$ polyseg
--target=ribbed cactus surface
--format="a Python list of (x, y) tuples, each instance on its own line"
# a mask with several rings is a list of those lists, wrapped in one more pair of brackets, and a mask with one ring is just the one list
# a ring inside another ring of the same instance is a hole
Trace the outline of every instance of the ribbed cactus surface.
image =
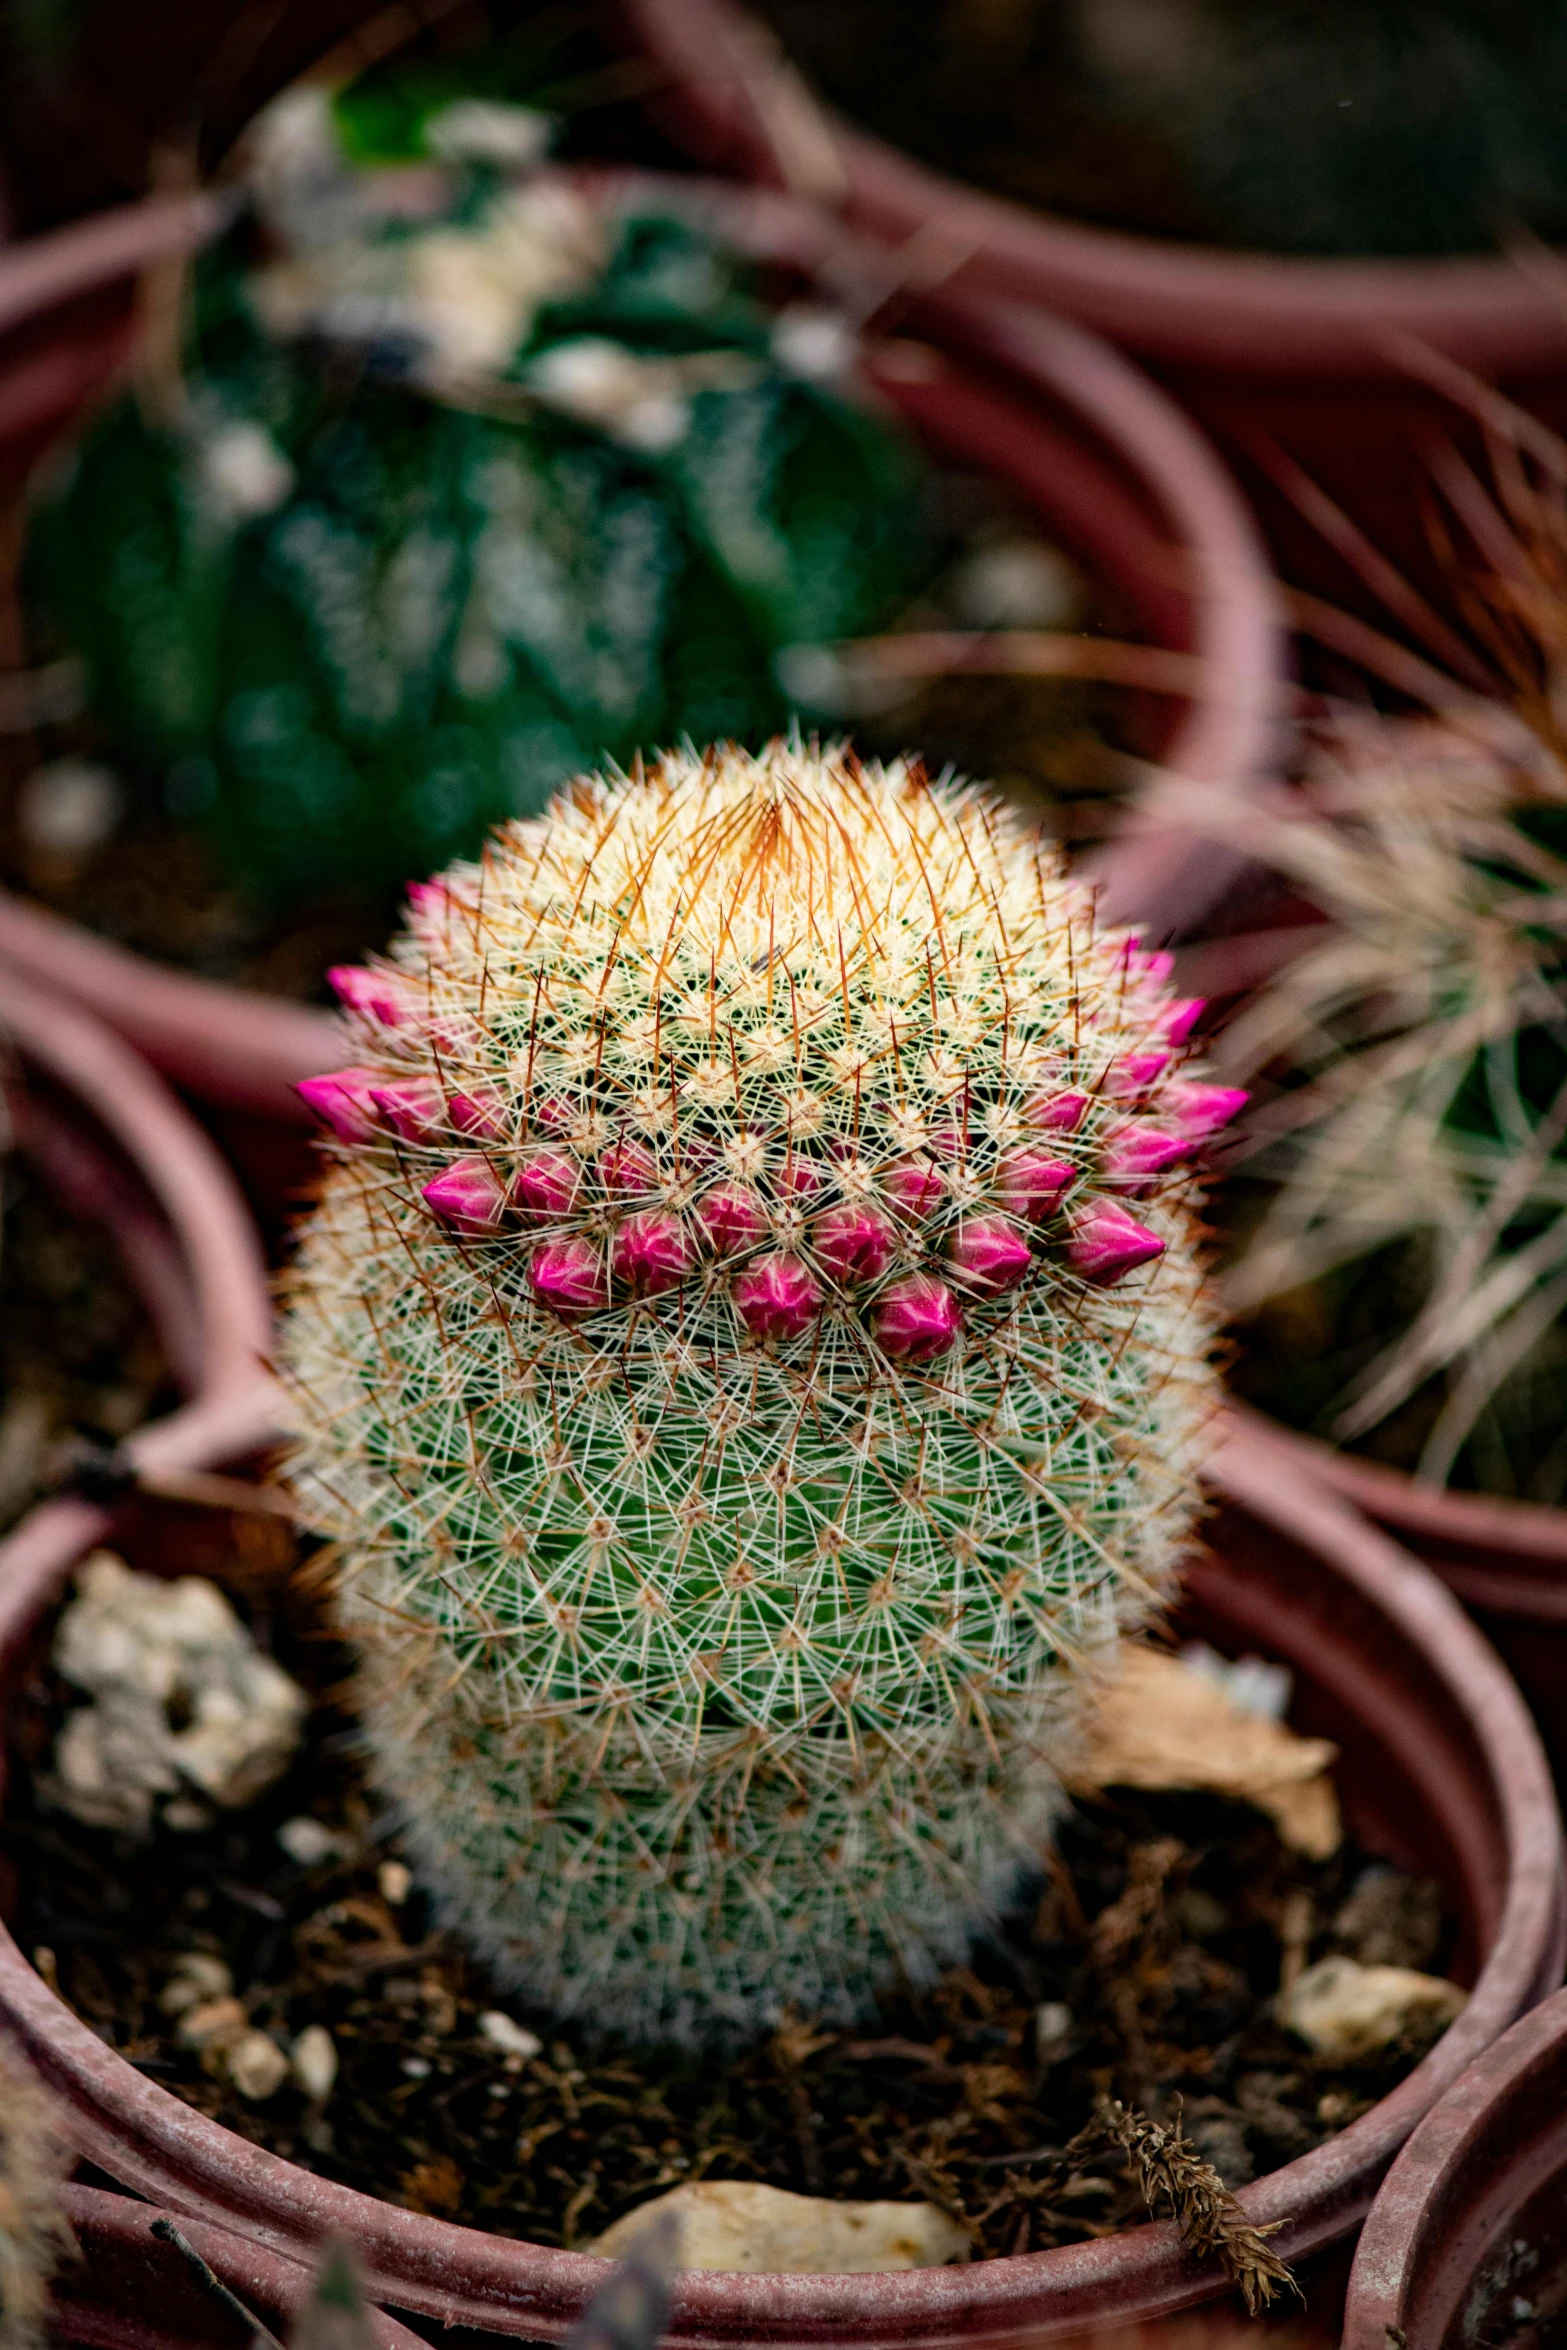
[(356, 1064), (305, 1087), (336, 1139), (294, 1274), (285, 1350), (300, 1409), (296, 1477), (308, 1519), (343, 1544), (339, 1605), (362, 1654), (362, 1699), (376, 1767), (428, 1884), (502, 1977), (562, 2013), (637, 2035), (722, 2036), (792, 2007), (846, 2019), (891, 1975), (926, 1980), (1008, 1893), (1049, 1830), (1086, 1665), (1156, 1604), (1193, 1529), (1195, 1467), (1213, 1394), (1188, 1155), (1240, 1099), (1181, 1072), (1194, 1007), (1170, 997), (1165, 960), (1096, 925), (1090, 896), (980, 792), (779, 744), (764, 753), (675, 754), (633, 779), (586, 779), (413, 897), (386, 963), (337, 975), (355, 1033)]

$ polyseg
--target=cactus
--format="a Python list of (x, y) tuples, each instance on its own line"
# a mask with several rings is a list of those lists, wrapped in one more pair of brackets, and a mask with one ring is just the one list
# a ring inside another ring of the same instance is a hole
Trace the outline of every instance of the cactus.
[[(307, 1520), (340, 1543), (339, 1610), (361, 1653), (361, 1696), (377, 1784), (398, 1805), (422, 1877), (504, 1982), (593, 2025), (645, 2036), (722, 2039), (793, 2006), (846, 2021), (889, 1976), (924, 1982), (1008, 1896), (1050, 1829), (1086, 1670), (1165, 1593), (1194, 1523), (1194, 1471), (1214, 1390), (1188, 1158), (1217, 1104), (1177, 1075), (1188, 1009), (1167, 995), (1168, 960), (1096, 925), (1091, 896), (979, 791), (782, 744), (670, 756), (629, 780), (589, 778), (412, 897), (405, 930), (377, 970), (340, 973), (355, 1065), (302, 1087), (333, 1132), (329, 1171), (292, 1275), (285, 1355), (300, 1410), (293, 1476)], [(449, 1122), (407, 1114), (436, 1087)]]

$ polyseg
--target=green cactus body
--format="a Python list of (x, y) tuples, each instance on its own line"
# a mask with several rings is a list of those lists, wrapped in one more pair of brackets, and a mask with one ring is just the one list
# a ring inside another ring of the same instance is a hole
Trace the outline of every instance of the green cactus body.
[(847, 2020), (891, 1977), (925, 1981), (1004, 1900), (1049, 1833), (1086, 1668), (1163, 1595), (1194, 1525), (1194, 1472), (1214, 1393), (1187, 1152), (1237, 1100), (1179, 1069), (1194, 1008), (1168, 997), (1165, 960), (1095, 925), (1091, 897), (981, 793), (780, 743), (765, 753), (676, 754), (630, 780), (587, 779), (414, 897), (385, 965), (341, 974), (357, 1065), (305, 1088), (338, 1139), (293, 1275), (285, 1354), (300, 1406), (295, 1478), (307, 1520), (341, 1542), (340, 1614), (358, 1645), (373, 1767), (427, 1884), (503, 1981), (597, 2027), (644, 2037), (723, 2038), (792, 2007)]

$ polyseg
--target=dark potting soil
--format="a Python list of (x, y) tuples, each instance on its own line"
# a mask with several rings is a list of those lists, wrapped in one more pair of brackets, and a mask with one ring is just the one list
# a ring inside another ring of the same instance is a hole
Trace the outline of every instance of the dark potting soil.
[[(321, 1631), (278, 1522), (250, 1518), (225, 1535), (221, 1579), (315, 1699), (305, 1746), (285, 1781), (249, 1810), (196, 1834), (160, 1827), (149, 1844), (86, 1828), (42, 1801), (36, 1784), (70, 1695), (42, 1666), (12, 1713), (19, 1762), (2, 1827), (9, 1920), (24, 1951), (106, 2043), (191, 2105), (279, 2155), (407, 2208), (542, 2242), (581, 2247), (629, 2207), (683, 2180), (732, 2177), (841, 2198), (933, 2198), (965, 2222), (980, 2257), (1067, 2244), (1141, 2222), (1148, 2212), (1121, 2155), (1058, 2157), (1108, 2095), (1185, 2129), (1231, 2188), (1307, 2152), (1388, 2092), (1425, 2050), (1407, 2042), (1357, 2066), (1322, 2063), (1287, 2036), (1270, 2014), (1280, 1980), (1325, 1953), (1439, 1969), (1449, 1936), (1437, 1893), (1347, 1844), (1327, 1863), (1304, 1861), (1249, 1807), (1199, 1795), (1114, 1792), (1067, 1815), (1052, 1868), (990, 1940), (926, 1994), (894, 1993), (860, 2032), (820, 2031), (803, 2015), (726, 2062), (592, 2044), (497, 1991), (401, 1879), (396, 1843), (364, 1787), (344, 1698), (345, 1651)], [(181, 2042), (159, 2002), (182, 1952), (222, 1959), (253, 2024), (286, 2045), (310, 2024), (330, 2031), (341, 2069), (319, 2107), (290, 2083), (256, 2104)], [(277, 1831), (303, 1814), (331, 1833), (335, 1848), (310, 1867), (288, 1857)], [(478, 2025), (496, 2007), (538, 2034), (540, 2054), (509, 2058)]]
[(59, 1478), (80, 1446), (113, 1446), (173, 1396), (161, 1349), (107, 1232), (71, 1217), (51, 1194), (49, 1184), (19, 1157), (0, 1157), (0, 1530)]

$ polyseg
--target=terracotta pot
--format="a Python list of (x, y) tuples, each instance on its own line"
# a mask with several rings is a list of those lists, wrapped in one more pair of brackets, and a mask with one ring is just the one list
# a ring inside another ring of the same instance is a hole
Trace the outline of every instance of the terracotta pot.
[[(1402, 1866), (1439, 1878), (1461, 1922), (1456, 1966), (1473, 1991), (1460, 2020), (1399, 2088), (1333, 2141), (1246, 2189), (1241, 2200), (1257, 2222), (1282, 2222), (1276, 2247), (1296, 2261), (1352, 2231), (1403, 2139), (1467, 2064), (1559, 1980), (1567, 1933), (1560, 1826), (1538, 1740), (1504, 1671), (1433, 1578), (1301, 1473), (1284, 1449), (1237, 1426), (1227, 1433), (1214, 1461), (1211, 1548), (1189, 1576), (1182, 1627), (1233, 1651), (1261, 1648), (1296, 1671), (1300, 1727), (1339, 1739), (1346, 1762), (1339, 1781), (1352, 1831)], [(293, 2260), (334, 2227), (360, 2245), (376, 2300), (469, 2333), (551, 2340), (565, 2330), (604, 2272), (598, 2260), (475, 2232), (389, 2206), (295, 2168), (205, 2119), (114, 2054), (48, 1990), (10, 1940), (0, 1935), (0, 2021), (24, 2046), (64, 2108), (77, 2146), (100, 2169), (179, 2214), (235, 2232)], [(1186, 2262), (1172, 2226), (1151, 2224), (1107, 2240), (965, 2268), (842, 2278), (691, 2274), (682, 2280), (668, 2339), (674, 2346), (728, 2343), (899, 2345), (1056, 2340), (1093, 2325), (1130, 2324), (1195, 2304), (1223, 2290), (1223, 2280)], [(0, 1576), (0, 1661), (14, 1671), (62, 1580), (65, 1559), (31, 1557)]]
[[(151, 2232), (173, 2216), (141, 2201), (86, 2186), (68, 2185), (62, 2198), (82, 2259), (62, 2265), (54, 2286), (51, 2340), (78, 2350), (248, 2350), (247, 2330), (175, 2247)], [(312, 2282), (310, 2268), (224, 2229), (188, 2221), (179, 2231), (227, 2289), (285, 2340)], [(420, 2337), (374, 2308), (367, 2311), (371, 2335), (379, 2350), (424, 2350)]]
[[(1268, 763), (1283, 650), (1264, 557), (1244, 504), (1199, 434), (1165, 397), (1106, 345), (1065, 322), (1016, 314), (971, 321), (964, 333), (987, 357), (984, 369), (934, 352), (912, 371), (891, 349), (874, 368), (878, 388), (944, 456), (991, 469), (1138, 612), (1153, 643), (1200, 662), (1196, 698), (1176, 724), (1165, 754), (1187, 772), (1238, 790), (1252, 784)], [(204, 1099), (300, 1124), (292, 1081), (331, 1065), (341, 1048), (328, 1017), (300, 1006), (186, 977), (88, 935), (57, 917), (0, 896), (0, 961), (96, 1010), (182, 1087)], [(102, 286), (210, 230), (213, 210), (165, 203), (135, 207), (0, 256), (0, 326), (25, 318), (44, 333), (57, 303), (56, 282), (78, 296), (97, 266)], [(1105, 880), (1113, 913), (1164, 930), (1194, 916), (1224, 884), (1233, 862), (1168, 832), (1124, 839), (1105, 862)], [(842, 234), (811, 208), (724, 190), (706, 194), (751, 245), (821, 268), (842, 248)], [(47, 425), (56, 438), (72, 418), (71, 328), (41, 349), (60, 360)], [(949, 338), (957, 332), (961, 304), (944, 299), (916, 321)], [(30, 460), (48, 434), (33, 415), (22, 443)], [(0, 342), (0, 456), (5, 434), (3, 346)], [(680, 182), (681, 201), (703, 201), (700, 189)]]
[(961, 184), (811, 100), (769, 31), (734, 0), (620, 0), (627, 32), (669, 79), (651, 101), (668, 129), (707, 166), (806, 191), (890, 246), (915, 252), (928, 277), (945, 267), (963, 290), (1064, 314), (1135, 353), (1171, 385), (1246, 469), (1247, 485), (1261, 497), (1286, 574), (1344, 596), (1358, 584), (1248, 459), (1263, 427), (1337, 495), (1390, 556), (1434, 586), (1440, 579), (1421, 525), (1422, 442), (1456, 416), (1430, 385), (1428, 354), (1509, 386), (1540, 412), (1562, 415), (1567, 323), (1562, 260), (1539, 246), (1498, 258), (1338, 261), (1235, 252), (1089, 227)]
[(1435, 1488), (1397, 1470), (1336, 1450), (1322, 1441), (1278, 1432), (1310, 1471), (1424, 1561), (1471, 1614), (1503, 1656), (1529, 1700), (1559, 1780), (1567, 1781), (1567, 1509)]
[(1468, 2350), (1472, 2344), (1507, 2341), (1519, 2349), (1556, 2338), (1567, 2303), (1567, 1991), (1540, 2005), (1476, 2061), (1426, 2118), (1394, 2165), (1367, 2221), (1351, 2274), (1342, 2350), (1384, 2350), (1404, 2339), (1412, 2350)]
[[(251, 1452), (266, 1441), (274, 1420), (274, 1390), (265, 1366), (272, 1333), (267, 1273), (255, 1231), (236, 1184), (217, 1152), (158, 1078), (90, 1014), (38, 992), (0, 961), (0, 1033), (46, 1090), (43, 1101), (18, 1105), (19, 1139), (38, 1159), (48, 1180), (77, 1212), (99, 1216), (109, 1225), (160, 1330), (171, 1366), (188, 1391), (180, 1409), (132, 1435), (119, 1450), (112, 1475), (126, 1483), (178, 1475)], [(113, 1522), (108, 1500), (72, 1492), (39, 1504), (0, 1545), (0, 1576), (54, 1578)]]

